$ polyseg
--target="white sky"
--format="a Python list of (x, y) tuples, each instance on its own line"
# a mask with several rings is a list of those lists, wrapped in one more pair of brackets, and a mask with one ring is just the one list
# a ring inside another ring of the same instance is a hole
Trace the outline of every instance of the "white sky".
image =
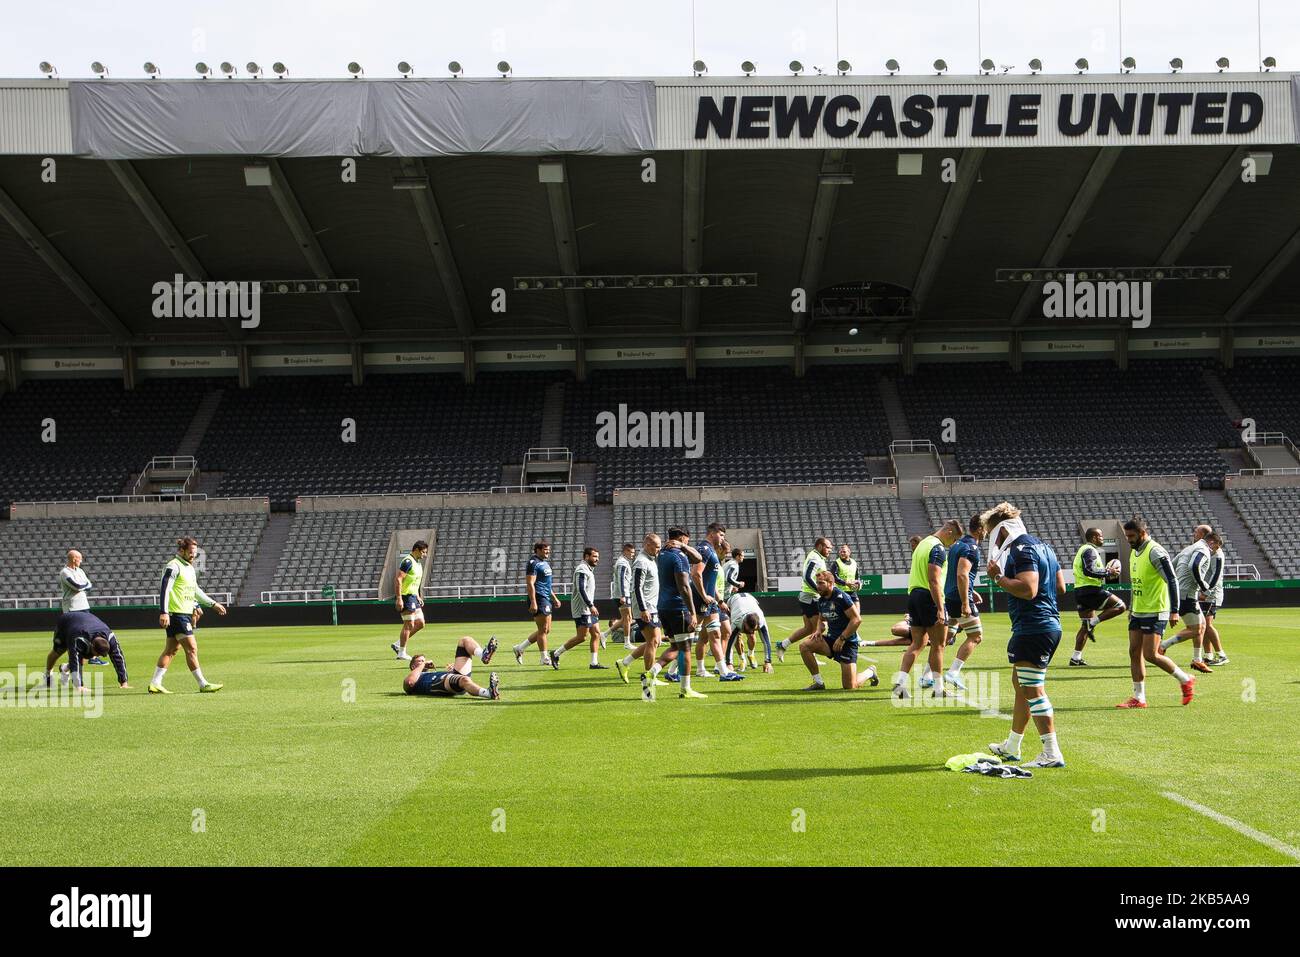
[[(755, 60), (762, 75), (784, 75), (792, 57), (832, 73), (838, 55), (851, 61), (858, 75), (880, 73), (887, 58), (898, 58), (906, 73), (926, 74), (933, 59), (944, 57), (954, 73), (975, 73), (982, 54), (1024, 73), (1029, 58), (1041, 57), (1049, 72), (1070, 72), (1077, 57), (1089, 58), (1094, 72), (1115, 72), (1122, 56), (1135, 56), (1140, 72), (1166, 72), (1169, 58), (1181, 56), (1188, 71), (1213, 71), (1216, 58), (1227, 55), (1234, 71), (1255, 71), (1258, 63), (1257, 0), (864, 0), (507, 0), (503, 0), (57, 0), (10, 0), (0, 11), (0, 77), (36, 77), (40, 60), (50, 60), (64, 78), (87, 77), (92, 60), (104, 61), (113, 77), (140, 77), (145, 60), (156, 62), (166, 77), (194, 77), (194, 62), (257, 62), (268, 72), (273, 61), (285, 61), (292, 77), (343, 77), (349, 60), (359, 60), (370, 77), (394, 76), (397, 61), (409, 60), (421, 76), (444, 76), (447, 61), (460, 60), (470, 76), (490, 76), (498, 59), (509, 60), (517, 76), (688, 76), (694, 56), (705, 60), (714, 76), (736, 75), (742, 59)], [(1263, 56), (1275, 56), (1281, 70), (1300, 69), (1300, 4), (1294, 0), (1259, 0)], [(1122, 5), (1123, 43), (1121, 50), (1119, 9)]]

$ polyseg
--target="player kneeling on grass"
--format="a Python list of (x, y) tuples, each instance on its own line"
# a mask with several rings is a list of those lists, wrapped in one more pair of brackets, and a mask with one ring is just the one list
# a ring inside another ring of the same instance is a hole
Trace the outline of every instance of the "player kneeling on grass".
[(987, 576), (1008, 594), (1008, 608), (1012, 632), (1007, 651), (1012, 670), (1015, 699), (1011, 730), (1005, 741), (988, 745), (990, 751), (1008, 761), (1019, 761), (1023, 736), (1031, 716), (1042, 740), (1042, 753), (1024, 766), (1034, 768), (1054, 768), (1066, 766), (1056, 740), (1053, 709), (1045, 688), (1046, 672), (1062, 635), (1057, 595), (1065, 592), (1064, 577), (1055, 554), (1049, 545), (1028, 534), (1016, 507), (1005, 501), (982, 515), (984, 528), (992, 528)]
[(439, 697), (453, 697), (464, 695), (496, 700), (500, 698), (498, 673), (490, 673), (488, 687), (484, 688), (471, 680), (470, 676), (475, 656), (484, 664), (489, 664), (498, 646), (495, 636), (490, 637), (486, 647), (480, 646), (471, 636), (464, 636), (459, 640), (452, 663), (439, 670), (435, 668), (426, 656), (417, 654), (411, 660), (410, 671), (403, 681), (403, 689), (406, 694)]
[(839, 663), (841, 667), (842, 687), (847, 690), (857, 689), (868, 683), (872, 686), (879, 684), (876, 669), (873, 665), (860, 677), (857, 672), (858, 649), (859, 645), (857, 630), (861, 620), (858, 604), (835, 585), (833, 574), (826, 569), (816, 573), (815, 580), (818, 596), (818, 613), (828, 629), (824, 635), (811, 636), (802, 640), (799, 646), (800, 654), (813, 679), (813, 684), (804, 690), (817, 691), (826, 689), (815, 656), (820, 654)]
[(1073, 561), (1074, 589), (1077, 612), (1081, 622), (1075, 638), (1075, 646), (1069, 666), (1086, 666), (1083, 656), (1083, 650), (1087, 641), (1095, 641), (1095, 628), (1099, 623), (1119, 616), (1127, 610), (1122, 600), (1102, 587), (1107, 581), (1114, 582), (1118, 580), (1119, 570), (1115, 563), (1103, 564), (1102, 548), (1105, 540), (1100, 529), (1093, 528), (1086, 530), (1084, 542), (1077, 551)]
[(198, 543), (193, 537), (185, 537), (177, 540), (177, 555), (165, 566), (160, 592), (160, 609), (159, 624), (167, 632), (164, 651), (159, 658), (154, 676), (148, 687), (149, 694), (171, 694), (163, 685), (163, 679), (178, 649), (183, 648), (188, 666), (198, 685), (200, 692), (209, 693), (221, 690), (223, 684), (208, 682), (203, 676), (198, 658), (192, 613), (196, 603), (213, 608), (223, 617), (226, 613), (225, 606), (211, 598), (199, 588), (193, 562), (198, 552)]
[(72, 611), (60, 615), (56, 623), (52, 649), (48, 655), (43, 680), (47, 688), (51, 686), (51, 671), (54, 664), (63, 653), (68, 653), (69, 662), (61, 667), (61, 683), (71, 683), (75, 690), (84, 690), (82, 664), (87, 658), (106, 656), (112, 661), (121, 688), (130, 688), (124, 657), (117, 638), (107, 624), (89, 611)]

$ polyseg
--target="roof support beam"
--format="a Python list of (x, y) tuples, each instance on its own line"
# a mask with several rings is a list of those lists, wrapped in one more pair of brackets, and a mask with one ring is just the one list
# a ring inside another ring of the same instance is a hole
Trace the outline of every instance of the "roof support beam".
[(402, 175), (409, 177), (421, 177), (431, 182), (429, 188), (409, 190), (427, 244), (442, 286), (448, 298), (449, 304), (458, 332), (463, 336), (472, 335), (474, 330), (473, 315), (436, 200), (432, 192), (431, 178), (423, 160), (412, 158), (401, 158)]
[(126, 341), (132, 337), (132, 333), (84, 279), (46, 239), (35, 225), (7, 193), (0, 188), (0, 218), (4, 218), (29, 246), (88, 309), (102, 325), (120, 341)]
[(1225, 322), (1231, 326), (1241, 319), (1260, 297), (1282, 273), (1286, 271), (1300, 254), (1300, 230), (1297, 230), (1256, 276), (1226, 311), (1224, 317)]
[[(268, 162), (271, 174), (270, 192), (274, 201), (305, 259), (317, 279), (330, 280), (337, 278), (288, 182), (278, 161), (272, 158)], [(361, 328), (345, 295), (331, 293), (326, 296), (342, 328), (350, 339), (356, 339), (361, 333)]]
[[(702, 271), (703, 251), (703, 228), (706, 174), (706, 152), (701, 150), (687, 151), (684, 156), (683, 185), (683, 200), (682, 267), (684, 273), (697, 273)], [(691, 336), (699, 329), (701, 292), (698, 287), (686, 287), (682, 294), (682, 331)]]
[[(1046, 250), (1040, 263), (1041, 267), (1056, 267), (1067, 251), (1077, 231), (1083, 223), (1122, 151), (1123, 147), (1100, 147), (1094, 159)], [(1018, 326), (1024, 321), (1035, 302), (1039, 299), (1041, 283), (1031, 283), (1025, 289), (1010, 319), (1011, 326)]]
[[(210, 276), (147, 186), (129, 161), (109, 160), (106, 164), (124, 190), (168, 250), (187, 279), (204, 282), (210, 281)], [(222, 324), (235, 340), (244, 338), (245, 332), (237, 318), (232, 316), (221, 317)]]
[[(816, 295), (820, 287), (827, 238), (834, 214), (838, 186), (819, 180), (816, 191), (800, 276), (799, 287), (805, 291), (806, 311), (794, 315), (794, 332), (804, 332), (809, 326)], [(847, 153), (845, 149), (829, 149), (824, 151), (822, 158), (821, 172), (826, 173), (844, 172)]]
[(920, 317), (931, 289), (939, 273), (949, 245), (958, 225), (973, 186), (978, 179), (979, 169), (985, 154), (985, 148), (968, 148), (963, 151), (958, 163), (956, 179), (949, 187), (912, 287), (912, 296), (914, 304), (914, 321)]
[(1242, 163), (1247, 151), (1244, 146), (1232, 150), (1226, 161), (1207, 187), (1188, 215), (1157, 258), (1155, 265), (1174, 265), (1232, 185), (1241, 173)]
[[(564, 275), (577, 275), (580, 271), (577, 238), (573, 219), (571, 197), (568, 180), (567, 162), (562, 158), (556, 160), (548, 160), (542, 165), (559, 167), (559, 181), (545, 181), (545, 185), (551, 216), (560, 271)], [(581, 335), (586, 330), (586, 316), (584, 299), (581, 290), (567, 289), (563, 292), (570, 329), (574, 334)]]

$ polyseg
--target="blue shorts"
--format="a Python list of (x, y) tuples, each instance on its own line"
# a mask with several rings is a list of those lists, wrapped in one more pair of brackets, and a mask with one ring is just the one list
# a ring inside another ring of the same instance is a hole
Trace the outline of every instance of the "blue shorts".
[(1207, 618), (1212, 618), (1216, 616), (1218, 607), (1216, 602), (1200, 602), (1201, 613)]
[(661, 613), (666, 637), (679, 641), (686, 641), (692, 632), (688, 625), (687, 613), (685, 609), (671, 609)]
[[(951, 623), (962, 617), (961, 608), (961, 599), (955, 596), (950, 597), (945, 597), (945, 608)], [(972, 599), (969, 603), (972, 618), (979, 618), (979, 608)]]
[(657, 614), (651, 614), (649, 622), (645, 622), (638, 616), (633, 618), (633, 633), (639, 643), (648, 639), (642, 635), (642, 629), (662, 629), (662, 624)]
[(818, 604), (818, 595), (814, 594), (810, 595), (806, 593), (801, 592), (798, 599), (800, 604), (802, 613), (805, 618), (812, 618), (820, 615)]
[(194, 629), (192, 615), (188, 614), (169, 614), (169, 623), (166, 629), (166, 637), (171, 638), (181, 635), (193, 636)]
[(1154, 615), (1130, 615), (1129, 620), (1129, 631), (1138, 631), (1144, 634), (1163, 635), (1166, 628), (1167, 622)]
[(597, 615), (591, 614), (576, 616), (574, 618), (575, 625), (579, 627), (589, 627), (596, 624), (599, 620)]
[(553, 601), (551, 597), (538, 595), (537, 600), (537, 611), (535, 615), (529, 606), (529, 617), (543, 616), (551, 617), (553, 612)]
[(859, 650), (859, 637), (855, 634), (845, 639), (839, 654), (833, 653), (834, 642), (828, 634), (821, 639), (826, 643), (828, 653), (824, 656), (842, 664), (853, 664), (858, 660)]
[[(466, 693), (459, 687), (464, 679), (463, 675), (454, 671), (425, 671), (420, 676), (413, 687), (402, 685), (407, 694), (416, 695), (455, 697)], [(451, 676), (451, 682), (446, 681)], [(452, 687), (448, 688), (449, 683)]]
[(1060, 631), (1020, 635), (1013, 634), (1007, 648), (1008, 659), (1010, 663), (1029, 661), (1045, 667), (1050, 663), (1062, 636)]
[(908, 601), (908, 614), (910, 621), (910, 627), (928, 629), (936, 624), (938, 619), (937, 610), (934, 600), (929, 590), (920, 588), (914, 588), (909, 592)]

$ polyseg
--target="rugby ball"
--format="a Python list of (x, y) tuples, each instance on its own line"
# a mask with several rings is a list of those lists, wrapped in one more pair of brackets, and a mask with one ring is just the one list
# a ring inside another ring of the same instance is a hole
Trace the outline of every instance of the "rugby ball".
[(1106, 566), (1106, 572), (1109, 577), (1116, 577), (1120, 575), (1122, 568), (1121, 563), (1119, 559), (1112, 559)]

